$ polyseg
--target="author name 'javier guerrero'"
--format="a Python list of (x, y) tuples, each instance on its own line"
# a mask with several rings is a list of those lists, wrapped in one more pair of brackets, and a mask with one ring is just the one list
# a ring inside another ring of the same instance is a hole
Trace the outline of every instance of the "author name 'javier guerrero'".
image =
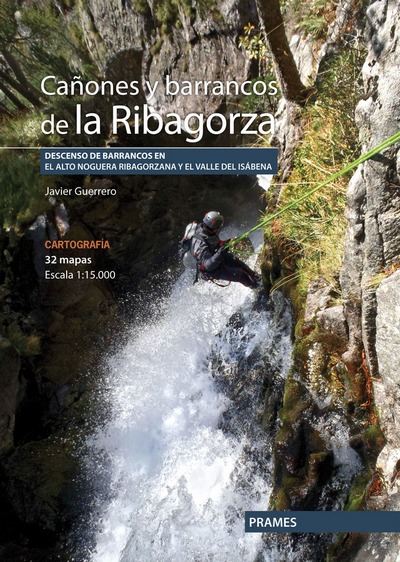
[(45, 194), (46, 197), (53, 196), (69, 196), (73, 195), (78, 196), (96, 196), (100, 195), (105, 196), (112, 196), (117, 194), (117, 190), (114, 188), (86, 188), (78, 186), (74, 188), (52, 188), (48, 187)]

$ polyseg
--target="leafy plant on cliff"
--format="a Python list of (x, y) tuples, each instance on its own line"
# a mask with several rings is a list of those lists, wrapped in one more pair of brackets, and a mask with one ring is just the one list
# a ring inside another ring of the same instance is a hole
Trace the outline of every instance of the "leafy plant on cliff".
[[(239, 36), (239, 47), (244, 48), (246, 52), (250, 59), (258, 60), (260, 70), (262, 62), (266, 60), (268, 52), (266, 44), (263, 36), (260, 30), (255, 27), (250, 21), (243, 29), (243, 35)], [(258, 73), (261, 75), (261, 72)]]
[[(259, 29), (258, 29), (250, 22), (243, 28), (243, 35), (239, 36), (238, 45), (240, 48), (244, 49), (249, 59), (256, 61), (258, 66), (258, 76), (252, 79), (251, 83), (262, 81), (267, 85), (272, 81), (276, 83), (272, 59), (267, 47), (264, 37)], [(266, 95), (262, 96), (255, 94), (251, 89), (251, 94), (243, 96), (240, 103), (240, 107), (246, 112), (255, 112), (262, 111), (267, 108), (272, 113), (276, 112), (280, 95)]]

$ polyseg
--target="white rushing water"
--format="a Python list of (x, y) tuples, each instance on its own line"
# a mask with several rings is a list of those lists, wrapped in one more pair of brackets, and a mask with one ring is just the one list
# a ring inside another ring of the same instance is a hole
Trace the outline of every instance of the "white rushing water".
[[(89, 559), (95, 562), (158, 562), (253, 562), (260, 548), (261, 535), (244, 533), (244, 510), (267, 510), (271, 482), (269, 474), (258, 469), (248, 456), (249, 447), (266, 448), (265, 437), (259, 430), (259, 442), (249, 444), (249, 433), (241, 430), (239, 412), (236, 432), (221, 430), (221, 416), (232, 404), (213, 378), (210, 354), (215, 345), (226, 367), (237, 361), (237, 349), (241, 355), (251, 354), (258, 347), (272, 358), (275, 369), (280, 369), (283, 377), (288, 372), (290, 357), (290, 329), (263, 306), (252, 308), (258, 294), (236, 283), (222, 289), (210, 283), (201, 282), (194, 286), (188, 273), (179, 280), (171, 296), (162, 303), (156, 316), (133, 330), (125, 347), (110, 359), (103, 393), (111, 409), (111, 416), (104, 430), (95, 436), (92, 446), (99, 451), (104, 451), (109, 460), (108, 477), (111, 490), (110, 499), (102, 506), (95, 546)], [(240, 308), (246, 318), (243, 327), (224, 339), (228, 319)], [(259, 395), (254, 400), (263, 400)]]

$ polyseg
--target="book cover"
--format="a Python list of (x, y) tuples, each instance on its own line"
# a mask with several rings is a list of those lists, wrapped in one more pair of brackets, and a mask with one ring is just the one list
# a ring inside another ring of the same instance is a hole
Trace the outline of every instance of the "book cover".
[(0, 372), (2, 559), (10, 561), (214, 561), (370, 559), (372, 551), (391, 557), (398, 550), (398, 447), (396, 361), (398, 354), (399, 197), (398, 154), (400, 105), (398, 6), (390, 2), (353, 3), (253, 1), (204, 2), (165, 0), (3, 0), (0, 9), (0, 169), (2, 334)]

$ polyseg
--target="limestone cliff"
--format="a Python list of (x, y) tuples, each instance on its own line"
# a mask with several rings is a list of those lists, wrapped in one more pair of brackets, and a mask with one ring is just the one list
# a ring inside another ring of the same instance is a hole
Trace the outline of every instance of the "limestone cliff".
[[(400, 262), (400, 150), (395, 146), (360, 166), (349, 185), (348, 196), (348, 227), (341, 279), (350, 344), (348, 350), (343, 357), (350, 370), (361, 363), (361, 354), (363, 349), (373, 379), (374, 399), (386, 443), (377, 460), (376, 468), (381, 484), (380, 489), (381, 509), (399, 509), (399, 476), (400, 458), (398, 444), (400, 439), (398, 378), (397, 363), (399, 355), (399, 304), (400, 278), (397, 270)], [(366, 92), (366, 96), (358, 105), (356, 119), (365, 148), (372, 147), (400, 129), (400, 83), (398, 73), (400, 62), (400, 7), (395, 1), (373, 2), (367, 11), (368, 23), (368, 53), (363, 70)], [(394, 535), (385, 539), (387, 557), (392, 556), (398, 549), (398, 540)], [(375, 545), (371, 537), (362, 556), (369, 555)]]
[[(398, 412), (398, 389), (396, 367), (399, 346), (398, 321), (399, 276), (395, 271), (399, 268), (400, 206), (399, 158), (398, 146), (394, 146), (358, 168), (348, 187), (346, 212), (348, 223), (340, 281), (344, 305), (332, 306), (334, 299), (332, 288), (322, 280), (312, 283), (309, 288), (306, 304), (296, 331), (293, 374), (286, 385), (276, 440), (276, 495), (272, 505), (283, 508), (317, 508), (322, 488), (329, 486), (331, 466), (326, 464), (318, 469), (312, 457), (335, 449), (334, 441), (325, 433), (322, 444), (315, 436), (316, 419), (326, 418), (326, 428), (334, 421), (339, 432), (338, 420), (346, 421), (349, 443), (364, 465), (352, 488), (347, 509), (398, 509), (399, 442)], [(399, 131), (400, 122), (400, 84), (397, 71), (400, 61), (400, 47), (399, 6), (394, 1), (372, 2), (366, 13), (364, 35), (368, 52), (363, 68), (365, 93), (357, 108), (355, 117), (364, 152)], [(390, 557), (397, 551), (397, 538), (387, 536), (381, 547), (382, 555)], [(360, 545), (351, 538), (337, 556), (338, 560), (349, 559)], [(377, 545), (372, 535), (358, 555), (357, 560), (366, 559)], [(284, 150), (286, 137), (293, 138), (293, 124), (288, 128), (283, 120), (279, 141)], [(295, 447), (301, 439), (305, 444), (301, 451)], [(315, 477), (320, 490), (315, 497)], [(301, 137), (301, 119), (296, 141)], [(285, 163), (291, 166), (290, 151)], [(330, 494), (331, 502), (336, 495)]]
[[(397, 151), (395, 146), (383, 154), (372, 159), (360, 167), (349, 185), (348, 196), (348, 215), (349, 225), (345, 247), (344, 265), (341, 276), (346, 313), (350, 329), (351, 345), (344, 360), (360, 362), (361, 345), (365, 350), (369, 367), (373, 376), (378, 374), (378, 365), (375, 346), (376, 330), (376, 288), (374, 284), (374, 276), (398, 264), (400, 233), (398, 211), (400, 200)], [(369, 30), (369, 51), (363, 70), (367, 96), (358, 104), (356, 118), (362, 140), (366, 149), (372, 147), (399, 130), (400, 114), (399, 96), (400, 86), (396, 70), (400, 57), (398, 41), (400, 31), (398, 21), (398, 6), (391, 2), (373, 3), (368, 11)]]
[[(137, 79), (143, 88), (143, 96), (147, 98), (149, 93), (145, 86), (146, 79), (152, 84), (157, 81), (165, 84), (166, 76), (178, 82), (202, 80), (219, 81), (235, 80), (240, 83), (248, 77), (249, 61), (244, 52), (237, 47), (235, 39), (249, 20), (255, 20), (255, 8), (253, 2), (241, 2), (237, 0), (226, 0), (217, 3), (212, 1), (200, 4), (184, 2), (115, 2), (111, 0), (88, 0), (80, 3), (80, 12), (86, 41), (101, 71), (110, 77), (116, 76), (120, 79)], [(210, 114), (226, 101), (220, 96), (204, 95), (166, 95), (164, 88), (159, 88), (149, 102), (159, 113), (176, 112), (183, 117), (193, 111)]]

